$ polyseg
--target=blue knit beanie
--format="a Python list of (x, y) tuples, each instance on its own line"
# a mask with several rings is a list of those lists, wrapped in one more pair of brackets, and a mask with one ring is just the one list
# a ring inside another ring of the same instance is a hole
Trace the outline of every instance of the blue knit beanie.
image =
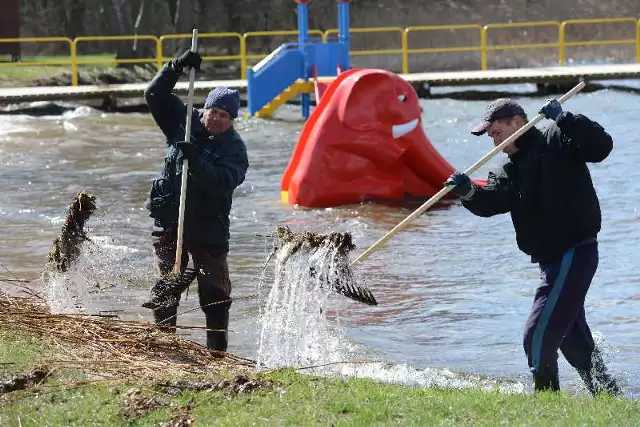
[(207, 97), (204, 105), (204, 109), (208, 109), (213, 107), (221, 109), (225, 111), (233, 118), (237, 117), (240, 104), (239, 91), (225, 87), (217, 87), (210, 91)]

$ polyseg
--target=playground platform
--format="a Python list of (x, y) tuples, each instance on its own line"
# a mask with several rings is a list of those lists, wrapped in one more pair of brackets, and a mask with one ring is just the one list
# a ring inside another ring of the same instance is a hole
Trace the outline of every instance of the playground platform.
[[(580, 80), (591, 81), (597, 80), (601, 81), (627, 79), (640, 79), (640, 64), (612, 64), (608, 65), (564, 66), (508, 69), (434, 72), (398, 74), (405, 80), (415, 86), (466, 86), (528, 83), (545, 84), (569, 84)], [(0, 88), (0, 103), (5, 104), (39, 101), (73, 101), (86, 100), (142, 98), (146, 83), (135, 84), (60, 86), (26, 87)], [(196, 81), (195, 86), (196, 95), (205, 95), (211, 88), (222, 85), (235, 88), (243, 92), (247, 89), (247, 80), (243, 79), (226, 80)], [(188, 82), (181, 82), (176, 85), (175, 92), (179, 94), (186, 94), (188, 90)], [(333, 77), (322, 77), (319, 81), (330, 82)]]

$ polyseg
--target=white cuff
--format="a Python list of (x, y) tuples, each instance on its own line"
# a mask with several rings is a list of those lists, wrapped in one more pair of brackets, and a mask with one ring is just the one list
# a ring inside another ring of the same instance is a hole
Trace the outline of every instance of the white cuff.
[(470, 200), (473, 196), (475, 193), (475, 188), (472, 183), (471, 188), (471, 190), (464, 196), (460, 198), (463, 200)]

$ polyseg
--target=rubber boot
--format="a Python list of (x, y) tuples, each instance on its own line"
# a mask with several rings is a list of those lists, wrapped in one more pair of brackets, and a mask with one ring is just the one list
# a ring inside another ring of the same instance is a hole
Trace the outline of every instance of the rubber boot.
[(556, 392), (560, 390), (559, 381), (559, 376), (557, 371), (544, 370), (538, 373), (534, 373), (533, 378), (533, 387), (536, 392), (545, 391), (552, 391)]
[(164, 325), (168, 326), (161, 329), (166, 332), (175, 333), (177, 328), (175, 328), (177, 320), (177, 306), (173, 306), (171, 307), (162, 307), (157, 309), (153, 311), (155, 324), (160, 325)]
[(582, 370), (577, 370), (585, 385), (589, 392), (594, 396), (601, 394), (609, 394), (614, 396), (618, 396), (622, 394), (621, 389), (614, 378), (608, 373), (601, 354), (599, 350), (595, 349), (593, 353), (592, 358), (592, 364), (590, 369)]
[(207, 348), (223, 352), (227, 352), (228, 340), (228, 332), (227, 332), (229, 321), (229, 310), (223, 307), (221, 307), (214, 310), (208, 310), (205, 315), (207, 329), (215, 329), (219, 331), (207, 331)]

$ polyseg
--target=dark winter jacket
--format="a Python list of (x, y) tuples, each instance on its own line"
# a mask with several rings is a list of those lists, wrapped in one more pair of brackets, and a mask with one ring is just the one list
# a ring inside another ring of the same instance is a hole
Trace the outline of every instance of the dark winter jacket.
[(595, 239), (601, 228), (601, 212), (598, 200), (586, 162), (601, 162), (609, 155), (613, 146), (612, 138), (599, 124), (582, 115), (564, 112), (543, 132), (533, 127), (515, 142), (519, 150), (499, 171), (489, 173), (486, 186), (474, 186), (476, 191), (471, 199), (463, 201), (463, 205), (476, 215), (485, 217), (510, 212), (516, 235), (517, 244), (522, 251), (532, 257), (532, 262), (549, 262), (557, 260), (568, 250), (583, 242)]
[[(191, 140), (202, 148), (202, 153), (197, 162), (189, 162), (184, 227), (184, 238), (191, 242), (217, 247), (222, 251), (228, 252), (229, 228), (230, 224), (229, 215), (231, 209), (233, 192), (244, 180), (248, 165), (246, 146), (239, 134), (232, 128), (222, 134), (214, 136), (208, 133), (201, 121), (203, 112), (194, 109), (192, 121)], [(176, 148), (176, 142), (185, 141), (186, 106), (172, 91), (180, 75), (166, 63), (148, 86), (144, 94), (152, 115), (165, 136), (168, 147), (166, 152), (160, 177), (153, 181), (147, 206), (157, 225), (167, 229), (177, 226), (181, 184), (182, 152)]]

